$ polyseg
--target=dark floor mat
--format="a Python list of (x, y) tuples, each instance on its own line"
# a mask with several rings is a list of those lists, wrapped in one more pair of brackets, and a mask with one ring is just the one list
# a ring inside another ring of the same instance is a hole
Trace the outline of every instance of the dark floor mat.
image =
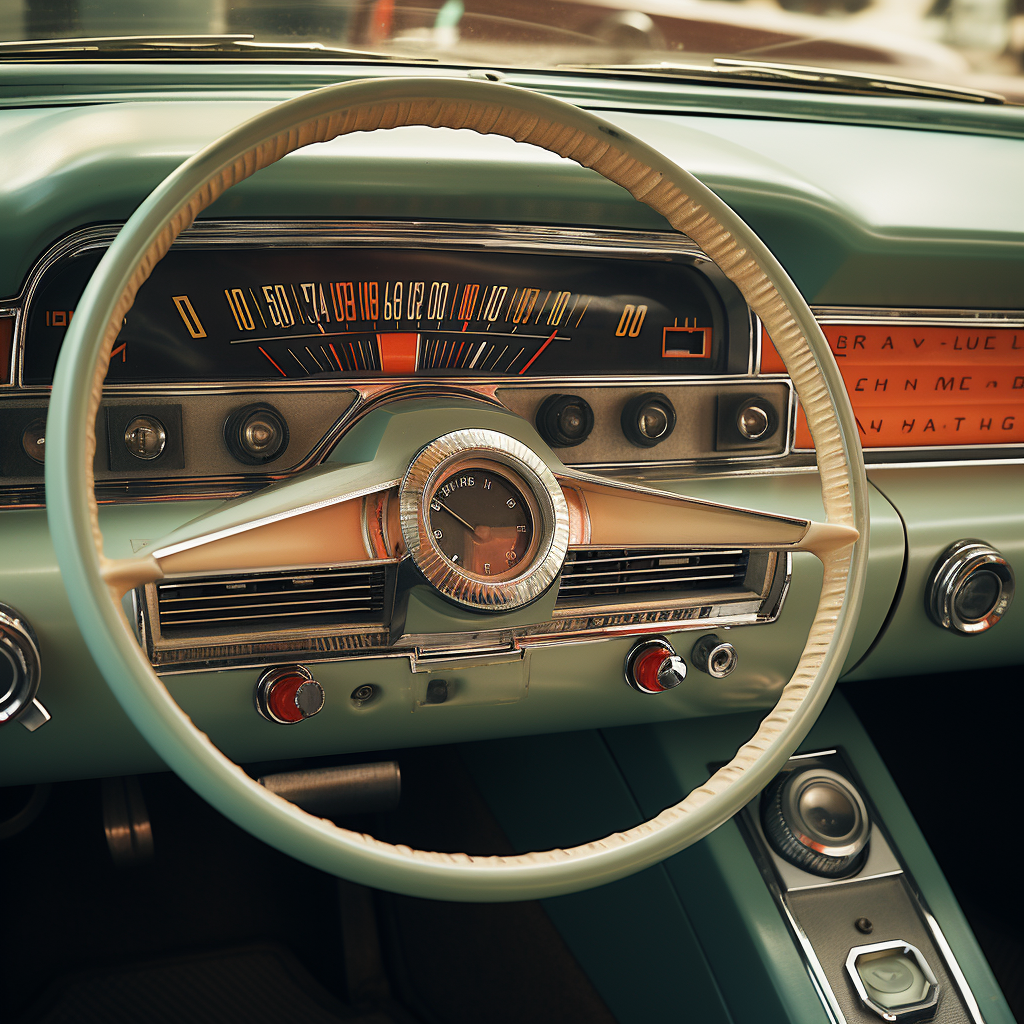
[(359, 1012), (348, 1009), (322, 988), (287, 950), (276, 946), (261, 946), (150, 962), (109, 971), (91, 971), (57, 982), (39, 1007), (23, 1019), (23, 1024), (340, 1024), (393, 1024), (393, 1018), (382, 1012)]

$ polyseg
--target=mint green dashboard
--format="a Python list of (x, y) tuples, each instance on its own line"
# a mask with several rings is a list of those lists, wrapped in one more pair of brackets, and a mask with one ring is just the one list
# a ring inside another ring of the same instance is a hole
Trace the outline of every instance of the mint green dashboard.
[[(710, 185), (757, 230), (814, 307), (983, 319), (1024, 328), (1024, 220), (1018, 183), (1024, 150), (1024, 114), (1013, 108), (967, 111), (945, 104), (733, 95), (722, 89), (677, 95), (661, 86), (582, 86), (562, 78), (525, 77), (521, 84), (569, 96), (656, 147)], [(790, 572), (779, 568), (772, 612), (753, 619), (664, 619), (664, 634), (684, 657), (703, 633), (721, 628), (739, 652), (739, 668), (723, 680), (692, 673), (693, 685), (651, 698), (624, 686), (621, 665), (635, 638), (627, 621), (505, 650), (492, 640), (443, 653), (407, 645), (395, 657), (373, 642), (310, 656), (327, 697), (323, 712), (296, 730), (279, 728), (253, 711), (252, 686), (268, 659), (251, 648), (156, 662), (183, 709), (236, 761), (253, 761), (652, 722), (769, 708), (793, 671), (817, 600), (820, 567), (811, 555), (796, 554)], [(468, 133), (409, 128), (342, 139), (292, 155), (215, 202), (195, 233), (259, 229), (265, 250), (282, 228), (346, 244), (423, 246), (422, 252), (501, 253), (542, 260), (561, 250), (621, 261), (623, 249), (663, 254), (680, 245), (658, 216), (597, 175), (547, 153)], [(62, 244), (88, 230), (106, 237), (183, 158), (264, 107), (319, 83), (319, 72), (120, 68), (97, 72), (75, 67), (59, 83), (38, 69), (1, 79), (0, 315), (12, 323), (13, 370), (0, 391), (0, 416), (46, 405), (46, 379), (23, 374), (32, 277)], [(966, 638), (938, 628), (925, 613), (927, 580), (941, 552), (960, 538), (981, 538), (1000, 551), (1019, 577), (1024, 568), (1024, 449), (1006, 446), (950, 452), (869, 452), (871, 527), (868, 591), (844, 677), (853, 680), (1024, 662), (1020, 599), (991, 631)], [(102, 525), (110, 557), (123, 557), (233, 498), (356, 443), (358, 405), (381, 380), (338, 360), (344, 380), (131, 380), (110, 391), (111, 408), (159, 402), (182, 404), (182, 465), (168, 476), (101, 465)], [(141, 772), (161, 767), (110, 696), (71, 615), (48, 535), (38, 473), (7, 467), (0, 483), (0, 602), (18, 609), (36, 630), (43, 667), (39, 696), (52, 717), (42, 730), (5, 729), (0, 747), (0, 780), (11, 783)], [(791, 445), (796, 415), (787, 392), (778, 401), (787, 440), (771, 452), (679, 449), (672, 457), (624, 457), (609, 437), (578, 463), (610, 475), (698, 498), (813, 519), (823, 514), (811, 458)], [(228, 465), (215, 437), (229, 400), (278, 403), (299, 448), (273, 472)], [(536, 402), (521, 383), (503, 397), (497, 379), (401, 377), (393, 397), (434, 397), (455, 430), (460, 401), (485, 391), (492, 403), (481, 415), (534, 419)], [(665, 388), (681, 410), (689, 404), (694, 373), (629, 372), (620, 364), (605, 382), (561, 365), (537, 384), (553, 392), (590, 386), (598, 414), (641, 386)], [(743, 321), (750, 352), (711, 367), (717, 402), (731, 388), (787, 387), (758, 373), (758, 325)], [(425, 600), (411, 612), (423, 632), (465, 635), (482, 627), (444, 602)], [(454, 697), (438, 707), (425, 699), (432, 678), (454, 679)], [(533, 620), (506, 616), (499, 625), (510, 634)], [(349, 697), (367, 685), (378, 695), (366, 703)], [(128, 614), (147, 625), (138, 603)]]

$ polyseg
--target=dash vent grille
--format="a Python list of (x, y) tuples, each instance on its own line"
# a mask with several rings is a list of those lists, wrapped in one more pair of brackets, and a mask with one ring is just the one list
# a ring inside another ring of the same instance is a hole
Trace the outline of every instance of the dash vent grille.
[(742, 587), (748, 569), (749, 551), (741, 549), (711, 551), (668, 549), (596, 549), (570, 551), (564, 566), (557, 600), (558, 604), (617, 596), (630, 597), (711, 591)]
[(157, 584), (157, 600), (161, 632), (164, 636), (209, 631), (236, 634), (380, 621), (384, 604), (385, 576), (383, 567), (352, 567), (175, 580)]

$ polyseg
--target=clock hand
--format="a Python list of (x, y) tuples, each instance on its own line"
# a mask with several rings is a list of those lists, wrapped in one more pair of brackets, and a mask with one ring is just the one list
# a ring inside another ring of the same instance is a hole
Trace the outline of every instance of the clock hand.
[(475, 527), (449, 508), (446, 505), (435, 498), (440, 508), (447, 512), (451, 516), (468, 528), (471, 532), (475, 532)]

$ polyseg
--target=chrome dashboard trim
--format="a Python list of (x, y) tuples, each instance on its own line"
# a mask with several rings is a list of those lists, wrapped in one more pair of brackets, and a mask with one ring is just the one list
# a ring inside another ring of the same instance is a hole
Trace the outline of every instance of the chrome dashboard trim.
[[(533, 648), (775, 622), (779, 616), (792, 579), (792, 553), (787, 551), (768, 565), (761, 594), (738, 595), (734, 600), (723, 600), (723, 595), (686, 596), (669, 609), (658, 602), (624, 602), (617, 608), (583, 608), (557, 612), (550, 621), (532, 626), (483, 628), (470, 633), (423, 637), (404, 635), (391, 642), (386, 622), (338, 626), (325, 633), (323, 628), (303, 631), (301, 627), (258, 633), (225, 632), (215, 637), (161, 640), (155, 583), (133, 590), (139, 637), (155, 669), (162, 676), (221, 671), (232, 668), (261, 669), (300, 659), (305, 662), (339, 662), (355, 656), (362, 659), (409, 658), (412, 662), (442, 658), (481, 661), (509, 656)], [(389, 558), (344, 563), (273, 568), (275, 574), (293, 568), (298, 573), (319, 568), (396, 567), (403, 559)], [(200, 574), (179, 574), (184, 578), (230, 576), (260, 576), (260, 571), (241, 573), (230, 569)], [(255, 647), (274, 643), (286, 647), (278, 653), (260, 650), (216, 653), (218, 649)], [(312, 641), (298, 651), (294, 643)], [(174, 660), (161, 660), (160, 653), (170, 654)], [(767, 605), (777, 587), (779, 595)], [(174, 573), (159, 582), (174, 580)]]

